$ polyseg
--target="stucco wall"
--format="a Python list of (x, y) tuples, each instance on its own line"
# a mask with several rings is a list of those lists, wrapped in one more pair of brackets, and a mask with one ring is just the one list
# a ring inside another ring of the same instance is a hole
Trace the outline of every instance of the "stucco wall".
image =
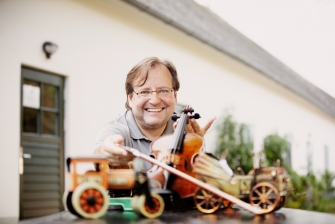
[[(282, 135), (287, 134), (292, 135), (292, 157), (293, 167), (300, 172), (305, 172), (307, 151), (306, 146), (308, 140), (312, 143), (314, 152), (313, 163), (316, 172), (324, 170), (324, 146), (327, 145), (330, 151), (329, 159), (335, 157), (335, 119), (327, 115), (311, 104), (249, 67), (225, 55), (184, 33), (121, 1), (109, 1), (105, 0), (95, 1), (44, 1), (40, 0), (22, 1), (12, 1), (2, 0), (0, 4), (0, 100), (1, 104), (0, 117), (1, 154), (0, 161), (0, 177), (2, 181), (0, 197), (7, 203), (0, 204), (0, 217), (18, 217), (19, 209), (19, 185), (18, 162), (20, 142), (20, 78), (22, 65), (55, 73), (65, 77), (65, 156), (91, 155), (96, 134), (109, 118), (123, 112), (125, 99), (124, 88), (125, 76), (132, 66), (145, 57), (152, 56), (171, 60), (176, 66), (180, 77), (181, 89), (178, 93), (178, 101), (182, 104), (190, 104), (202, 117), (200, 124), (213, 115), (220, 117), (227, 108), (232, 109), (237, 122), (244, 122), (252, 128), (256, 150), (260, 149), (263, 138), (267, 135), (276, 132)], [(49, 40), (56, 43), (60, 48), (48, 61), (42, 51), (42, 43)], [(205, 138), (208, 151), (214, 149), (216, 133), (214, 126)], [(335, 164), (330, 164), (331, 171), (335, 171)]]

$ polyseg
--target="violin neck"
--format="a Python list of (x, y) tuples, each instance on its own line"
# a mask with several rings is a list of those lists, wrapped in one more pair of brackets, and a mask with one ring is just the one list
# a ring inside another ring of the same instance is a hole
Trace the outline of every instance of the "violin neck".
[(185, 135), (186, 133), (185, 129), (187, 121), (188, 115), (183, 113), (180, 118), (179, 121), (178, 126), (177, 126), (175, 131), (173, 135), (173, 139), (171, 147), (172, 150), (176, 152), (181, 152)]

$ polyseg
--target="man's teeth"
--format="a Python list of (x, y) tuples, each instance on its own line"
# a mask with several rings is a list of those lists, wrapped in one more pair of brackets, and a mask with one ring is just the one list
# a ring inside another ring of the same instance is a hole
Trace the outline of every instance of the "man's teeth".
[(163, 109), (147, 109), (148, 112), (159, 112)]

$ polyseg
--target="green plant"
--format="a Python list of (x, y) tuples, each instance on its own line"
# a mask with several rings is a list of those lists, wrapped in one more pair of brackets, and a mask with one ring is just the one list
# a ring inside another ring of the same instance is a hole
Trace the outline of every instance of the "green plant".
[(217, 145), (215, 152), (216, 155), (220, 158), (221, 153), (227, 149), (230, 150), (226, 158), (228, 163), (232, 169), (236, 171), (238, 167), (242, 168), (244, 172), (248, 172), (249, 170), (253, 168), (252, 159), (252, 155), (253, 143), (248, 126), (244, 124), (240, 124), (235, 121), (234, 120), (231, 114), (228, 114), (222, 118), (217, 127), (218, 132)]
[(271, 166), (278, 158), (281, 162), (281, 165), (284, 166), (288, 173), (290, 180), (288, 188), (290, 189), (287, 194), (285, 207), (292, 208), (297, 208), (306, 210), (335, 213), (335, 201), (334, 194), (335, 188), (331, 185), (335, 178), (335, 174), (328, 171), (326, 171), (318, 178), (315, 174), (311, 172), (306, 175), (300, 175), (295, 172), (290, 165), (285, 163), (284, 155), (289, 152), (289, 144), (287, 140), (277, 134), (268, 135), (264, 140), (264, 150), (265, 158), (264, 165)]
[[(289, 191), (287, 193), (285, 207), (324, 212), (335, 213), (335, 188), (332, 184), (335, 179), (335, 174), (328, 171), (326, 171), (318, 177), (313, 173), (309, 173), (306, 175), (300, 175), (292, 169), (291, 165), (286, 163), (285, 156), (290, 150), (289, 142), (283, 137), (282, 137), (277, 134), (271, 134), (264, 139), (264, 146), (263, 150), (264, 158), (262, 161), (262, 166), (274, 166), (277, 160), (279, 159), (282, 166), (284, 166), (290, 178), (288, 186)], [(221, 118), (217, 127), (218, 133), (217, 144), (215, 152), (216, 156), (220, 158), (221, 154), (227, 149), (229, 150), (227, 157), (227, 162), (232, 169), (236, 171), (239, 166), (246, 172), (253, 168), (252, 157), (253, 143), (248, 125), (238, 123), (234, 120), (232, 115), (228, 113)]]
[(273, 166), (279, 158), (280, 164), (284, 166), (285, 168), (289, 164), (285, 164), (285, 162), (284, 155), (289, 152), (289, 145), (288, 141), (284, 138), (281, 137), (277, 134), (271, 134), (264, 139), (263, 149), (265, 156), (265, 160), (264, 165), (269, 166)]

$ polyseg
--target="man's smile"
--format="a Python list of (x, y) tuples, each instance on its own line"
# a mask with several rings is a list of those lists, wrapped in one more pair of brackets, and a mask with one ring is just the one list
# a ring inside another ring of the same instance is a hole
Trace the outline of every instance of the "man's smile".
[(144, 110), (147, 110), (145, 111), (152, 112), (159, 112), (163, 110), (164, 109), (166, 108), (148, 108)]

